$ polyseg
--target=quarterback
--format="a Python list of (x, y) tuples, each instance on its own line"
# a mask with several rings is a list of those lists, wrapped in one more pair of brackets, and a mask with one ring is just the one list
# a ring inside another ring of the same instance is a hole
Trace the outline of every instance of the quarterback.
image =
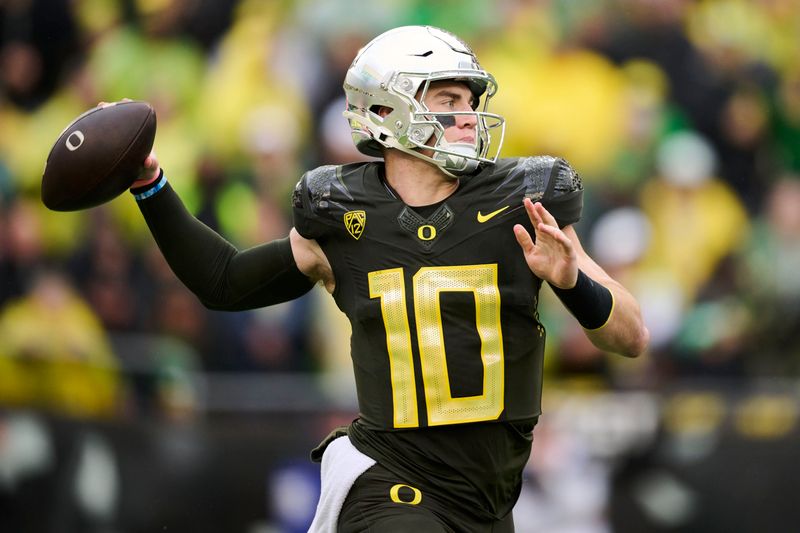
[(320, 281), (352, 323), (352, 356), (360, 414), (348, 427), (336, 429), (311, 455), (322, 462), (323, 490), (311, 531), (450, 532), (511, 532), (514, 528), (511, 512), (520, 491), (521, 473), (531, 451), (533, 430), (540, 413), (545, 330), (537, 316), (539, 287), (546, 282), (580, 323), (593, 344), (604, 350), (635, 358), (646, 349), (649, 335), (633, 297), (586, 255), (572, 226), (582, 216), (582, 181), (568, 163), (554, 156), (499, 159), (505, 119), (489, 112), (489, 103), (498, 88), (494, 78), (482, 69), (470, 48), (454, 35), (434, 27), (408, 26), (382, 33), (361, 49), (343, 81), (348, 104), (344, 112), (358, 150), (381, 160), (312, 169), (300, 178), (293, 195), (294, 226), (288, 236), (241, 252), (188, 214), (151, 154), (132, 192), (159, 246), (177, 276), (211, 309), (239, 310), (265, 306), (299, 297)]

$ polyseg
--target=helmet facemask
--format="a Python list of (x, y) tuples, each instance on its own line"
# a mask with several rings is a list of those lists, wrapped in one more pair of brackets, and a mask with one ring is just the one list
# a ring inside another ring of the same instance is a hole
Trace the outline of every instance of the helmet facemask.
[[(496, 91), (496, 85), (493, 79), (487, 74), (477, 77), (463, 78), (463, 74), (442, 72), (436, 77), (428, 76), (422, 83), (414, 102), (415, 110), (413, 111), (407, 142), (414, 146), (414, 154), (440, 167), (442, 171), (451, 176), (458, 176), (471, 173), (477, 169), (480, 163), (494, 164), (499, 155), (499, 149), (502, 144), (505, 126), (503, 117), (488, 112), (488, 102)], [(470, 89), (474, 100), (473, 111), (432, 111), (423, 103), (432, 83), (437, 81), (447, 81), (464, 82)], [(450, 142), (446, 140), (445, 129), (455, 126), (458, 116), (474, 116), (474, 142)], [(492, 143), (492, 129), (500, 137), (497, 143)], [(428, 150), (434, 152), (430, 158), (419, 150)], [(412, 76), (402, 72), (399, 76)], [(450, 77), (451, 73), (459, 77)], [(492, 154), (488, 152), (494, 147)]]

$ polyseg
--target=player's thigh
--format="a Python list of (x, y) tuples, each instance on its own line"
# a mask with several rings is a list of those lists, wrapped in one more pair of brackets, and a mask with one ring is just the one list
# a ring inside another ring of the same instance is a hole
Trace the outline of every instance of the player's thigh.
[(384, 533), (450, 533), (454, 530), (445, 525), (439, 514), (420, 490), (395, 480), (381, 465), (375, 465), (362, 474), (351, 488), (340, 512), (337, 531), (343, 533), (379, 532)]
[(397, 516), (381, 518), (372, 524), (366, 529), (339, 529), (339, 533), (371, 532), (380, 533), (448, 533), (453, 531), (445, 527), (432, 516), (417, 515), (412, 513), (401, 516)]
[(452, 529), (446, 527), (433, 515), (424, 511), (414, 510), (403, 510), (384, 507), (368, 507), (363, 504), (356, 504), (348, 508), (348, 512), (341, 514), (337, 529), (337, 533), (363, 533), (367, 532), (382, 533), (453, 533)]
[(474, 523), (462, 520), (453, 520), (456, 524), (454, 529), (448, 525), (437, 515), (424, 508), (410, 508), (394, 507), (383, 504), (377, 505), (352, 500), (346, 504), (340, 516), (337, 533), (361, 533), (365, 532), (384, 533), (449, 533), (470, 531), (484, 533), (514, 533), (515, 529), (513, 519), (510, 513), (506, 518), (490, 523)]

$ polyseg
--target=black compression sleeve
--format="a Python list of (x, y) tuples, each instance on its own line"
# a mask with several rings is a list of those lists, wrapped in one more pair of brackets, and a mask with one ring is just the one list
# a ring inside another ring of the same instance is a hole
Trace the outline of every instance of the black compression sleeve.
[(170, 185), (166, 184), (157, 194), (137, 202), (155, 240), (171, 268), (177, 276), (208, 308), (224, 310), (242, 310), (262, 307), (294, 299), (306, 293), (313, 287), (314, 283), (297, 268), (288, 238), (277, 240), (242, 251), (237, 250), (234, 246), (190, 214)]
[(598, 329), (606, 324), (613, 310), (614, 301), (612, 293), (604, 286), (596, 282), (579, 269), (576, 285), (570, 289), (563, 289), (550, 285), (554, 292), (568, 309), (585, 329)]

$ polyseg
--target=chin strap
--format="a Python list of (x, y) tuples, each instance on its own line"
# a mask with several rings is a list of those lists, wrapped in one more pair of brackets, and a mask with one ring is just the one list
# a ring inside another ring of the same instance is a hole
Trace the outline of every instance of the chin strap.
[(462, 155), (455, 155), (442, 152), (435, 152), (434, 159), (441, 164), (441, 168), (456, 176), (471, 173), (478, 168), (479, 162), (476, 158), (478, 153), (473, 143), (451, 143), (446, 145), (447, 150)]

